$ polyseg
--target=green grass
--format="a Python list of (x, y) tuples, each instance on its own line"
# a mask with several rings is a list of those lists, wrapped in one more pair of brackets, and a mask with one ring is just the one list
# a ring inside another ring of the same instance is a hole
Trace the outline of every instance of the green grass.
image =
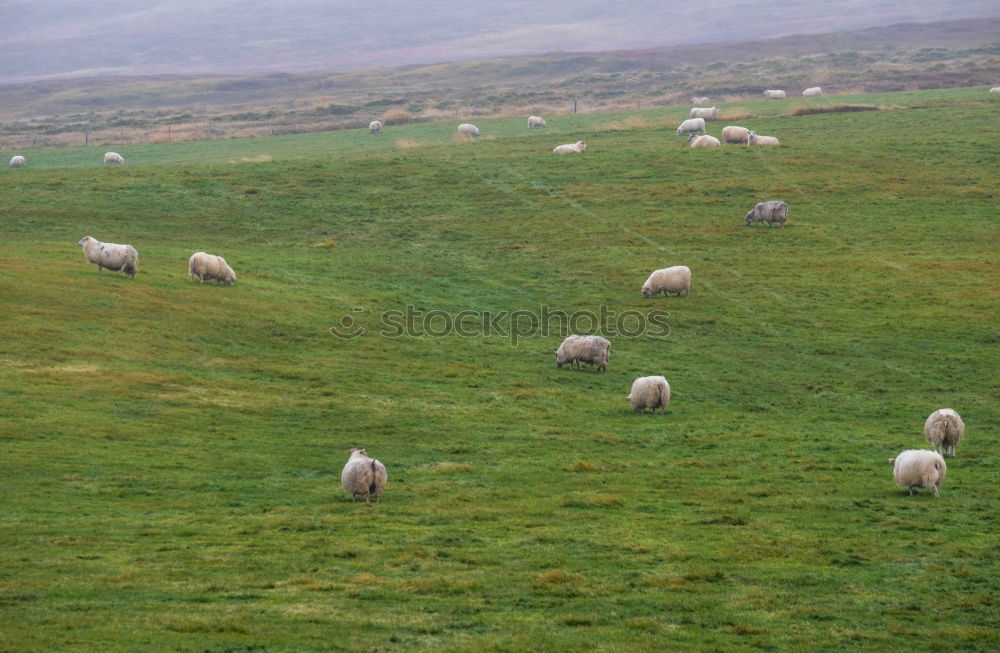
[[(0, 650), (322, 651), (327, 650), (989, 650), (999, 646), (997, 375), (997, 108), (976, 89), (837, 98), (837, 102), (899, 106), (900, 110), (787, 116), (794, 100), (740, 104), (754, 118), (736, 121), (783, 140), (779, 148), (689, 150), (673, 133), (681, 108), (644, 112), (642, 129), (611, 129), (630, 114), (578, 116), (529, 134), (520, 119), (480, 121), (487, 139), (454, 143), (452, 122), (361, 132), (124, 148), (126, 168), (101, 168), (96, 148), (28, 151), (29, 169), (0, 171), (5, 256), (0, 263), (0, 419), (3, 543), (0, 553)], [(607, 310), (667, 313), (668, 336), (615, 337), (607, 374), (556, 370), (552, 357), (562, 335), (380, 338), (380, 314), (409, 306), (425, 311)], [(921, 423), (943, 405), (958, 409), (969, 428), (938, 499), (895, 488), (887, 460), (903, 449), (925, 447)], [(380, 505), (353, 504), (338, 486), (348, 447), (364, 446), (389, 467), (389, 486)], [(96, 274), (74, 243), (87, 235), (137, 246), (141, 261), (136, 279)], [(664, 373), (674, 392), (667, 415), (634, 415), (624, 399), (633, 378)], [(643, 300), (638, 290), (652, 268), (688, 264), (695, 275), (691, 297)], [(225, 256), (240, 277), (232, 289), (189, 282), (186, 258), (199, 249)], [(742, 216), (756, 201), (779, 198), (791, 206), (786, 229), (744, 228)], [(338, 340), (329, 332), (349, 314), (367, 331), (355, 340)], [(584, 155), (553, 157), (552, 146), (581, 138), (589, 143)], [(274, 162), (229, 164), (263, 153)]]

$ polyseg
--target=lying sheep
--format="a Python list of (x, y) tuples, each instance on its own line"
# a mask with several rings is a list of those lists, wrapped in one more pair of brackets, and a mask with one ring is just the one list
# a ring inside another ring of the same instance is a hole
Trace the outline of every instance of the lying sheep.
[(11, 158), (10, 163), (10, 168), (23, 168), (25, 165), (25, 157), (20, 155), (16, 155)]
[(367, 457), (365, 449), (353, 449), (349, 449), (349, 459), (342, 472), (341, 480), (343, 489), (352, 495), (352, 503), (360, 497), (364, 497), (369, 504), (373, 495), (378, 502), (387, 482), (387, 472), (385, 467), (380, 461)]
[(746, 128), (738, 126), (728, 126), (723, 129), (722, 136), (723, 143), (745, 144), (749, 144), (748, 140), (750, 131)]
[(748, 145), (760, 145), (769, 146), (780, 145), (779, 141), (776, 137), (759, 135), (754, 131), (750, 131), (748, 134)]
[(528, 125), (529, 129), (534, 128), (540, 128), (546, 126), (546, 121), (542, 117), (538, 116), (529, 116), (528, 121)]
[(576, 153), (582, 153), (587, 147), (585, 142), (581, 140), (574, 144), (568, 144), (560, 145), (553, 149), (553, 153), (557, 154)]
[(480, 130), (473, 124), (464, 123), (459, 125), (457, 130), (459, 134), (461, 134), (472, 137), (478, 137), (480, 134)]
[(125, 162), (124, 158), (119, 154), (115, 152), (107, 152), (104, 156), (104, 164), (124, 164)]
[(632, 409), (639, 413), (648, 408), (655, 413), (657, 408), (662, 408), (666, 412), (670, 398), (670, 386), (664, 376), (647, 376), (636, 378), (632, 385), (630, 394), (626, 398), (629, 402)]
[(991, 94), (1000, 94), (1000, 87), (994, 87), (989, 90), (990, 95)]
[(766, 90), (762, 92), (767, 98), (772, 99), (786, 99), (786, 94), (784, 90)]
[(373, 134), (379, 133), (383, 125), (382, 121), (376, 120), (370, 121), (369, 127), (370, 133)]
[(204, 252), (197, 252), (189, 258), (189, 278), (198, 278), (200, 282), (211, 280), (231, 286), (236, 283), (236, 274), (223, 257), (208, 254)]
[(128, 277), (134, 278), (138, 263), (138, 255), (136, 250), (130, 245), (125, 244), (103, 243), (89, 236), (84, 236), (77, 244), (82, 247), (86, 260), (98, 266), (99, 270), (99, 276), (101, 276), (104, 268), (115, 271), (120, 270)]
[(686, 133), (694, 133), (699, 132), (704, 133), (706, 129), (705, 124), (705, 118), (689, 118), (691, 119), (684, 120), (676, 130), (676, 135), (679, 136)]
[(557, 369), (569, 363), (572, 368), (580, 369), (580, 363), (586, 363), (597, 367), (599, 371), (605, 371), (610, 357), (610, 341), (598, 335), (569, 335), (555, 352)]
[(893, 475), (896, 483), (901, 486), (908, 487), (910, 497), (915, 493), (915, 487), (930, 488), (935, 497), (939, 497), (939, 489), (945, 478), (947, 470), (944, 458), (937, 452), (926, 450), (905, 450), (895, 458), (890, 458), (888, 462), (893, 463)]
[(682, 293), (689, 296), (691, 285), (691, 270), (686, 266), (674, 266), (653, 271), (644, 284), (641, 291), (644, 298), (653, 297), (662, 292), (666, 295), (676, 293), (679, 297)]
[(965, 426), (960, 416), (953, 409), (943, 408), (935, 411), (927, 418), (924, 428), (926, 440), (935, 447), (936, 452), (941, 453), (943, 446), (945, 455), (955, 456), (955, 448), (964, 435)]
[(714, 106), (710, 108), (692, 108), (689, 117), (692, 118), (702, 118), (707, 121), (713, 120), (717, 117), (719, 110), (717, 106)]
[(806, 89), (802, 93), (802, 97), (813, 97), (822, 95), (822, 91), (821, 87), (811, 87)]
[(706, 104), (711, 100), (707, 97), (702, 97), (696, 96), (690, 98), (691, 104), (695, 105), (700, 104)]
[(688, 137), (688, 140), (691, 148), (719, 147), (720, 143), (719, 139), (707, 134), (698, 135), (692, 134)]
[(777, 200), (757, 203), (753, 209), (746, 214), (745, 219), (745, 225), (749, 226), (754, 223), (766, 221), (770, 228), (776, 221), (782, 229), (787, 218), (788, 205), (783, 201)]

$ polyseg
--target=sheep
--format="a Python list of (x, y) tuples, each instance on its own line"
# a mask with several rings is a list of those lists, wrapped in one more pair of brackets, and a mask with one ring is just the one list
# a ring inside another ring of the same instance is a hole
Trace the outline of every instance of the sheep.
[(692, 118), (702, 118), (706, 120), (713, 120), (717, 117), (719, 110), (717, 106), (714, 106), (710, 108), (692, 108), (689, 117)]
[(802, 93), (802, 97), (813, 97), (822, 95), (822, 91), (821, 87), (811, 87), (806, 89)]
[(990, 95), (991, 94), (1000, 94), (1000, 87), (994, 87), (989, 90)]
[(934, 446), (937, 453), (942, 453), (942, 446), (945, 454), (955, 458), (955, 448), (964, 435), (965, 425), (958, 413), (951, 408), (943, 408), (935, 411), (927, 418), (924, 427), (925, 436), (927, 441)]
[(124, 158), (119, 154), (115, 152), (107, 152), (104, 156), (104, 164), (124, 164), (125, 162)]
[(572, 368), (580, 369), (581, 362), (596, 366), (599, 371), (606, 371), (610, 355), (610, 341), (598, 335), (589, 335), (583, 336), (574, 334), (566, 337), (560, 346), (555, 352), (556, 358), (556, 366), (560, 369), (569, 362)]
[(759, 135), (754, 131), (750, 131), (748, 134), (748, 144), (751, 145), (765, 145), (764, 146), (779, 145), (779, 141), (776, 137)]
[(749, 130), (746, 128), (738, 126), (728, 126), (723, 129), (722, 136), (722, 141), (725, 143), (748, 144)]
[(528, 125), (529, 129), (539, 127), (546, 127), (546, 122), (543, 117), (537, 116), (529, 116), (528, 121)]
[(672, 293), (689, 295), (691, 287), (691, 270), (686, 266), (674, 266), (653, 271), (641, 288), (643, 298), (653, 297), (662, 292), (666, 295)]
[(480, 135), (480, 131), (475, 125), (464, 123), (459, 125), (457, 130), (459, 134), (461, 134), (472, 137), (477, 137)]
[(10, 168), (23, 168), (25, 165), (25, 157), (20, 155), (16, 155), (11, 158), (10, 163)]
[(379, 460), (368, 457), (365, 450), (351, 448), (349, 452), (349, 459), (342, 472), (341, 480), (343, 489), (352, 495), (352, 503), (360, 497), (364, 497), (369, 504), (373, 495), (378, 502), (387, 482), (387, 472), (385, 467)]
[(649, 407), (655, 414), (657, 408), (662, 408), (666, 412), (670, 398), (670, 386), (664, 376), (647, 376), (636, 378), (632, 385), (630, 393), (626, 398), (629, 402), (632, 409), (637, 412), (642, 412)]
[(372, 120), (369, 125), (369, 130), (371, 134), (379, 133), (383, 125), (381, 121), (377, 120)]
[(698, 135), (692, 134), (687, 137), (691, 147), (696, 148), (719, 147), (720, 143), (719, 139), (707, 134)]
[(104, 268), (116, 271), (121, 269), (127, 277), (134, 278), (138, 264), (138, 253), (131, 245), (126, 245), (101, 242), (89, 236), (85, 236), (77, 244), (82, 247), (86, 260), (90, 263), (97, 265), (101, 277)]
[(691, 133), (700, 132), (705, 133), (705, 122), (704, 118), (691, 118), (682, 122), (676, 131), (676, 135), (679, 136), (686, 133)]
[(706, 104), (710, 101), (708, 97), (699, 96), (695, 96), (690, 98), (691, 104), (695, 105), (702, 104)]
[(582, 153), (586, 148), (586, 143), (581, 140), (574, 144), (568, 144), (560, 145), (553, 149), (553, 154)]
[(764, 90), (763, 93), (767, 98), (772, 99), (786, 99), (786, 94), (784, 90)]
[(745, 219), (745, 225), (749, 226), (754, 223), (766, 221), (771, 228), (774, 222), (779, 223), (779, 227), (783, 228), (787, 215), (788, 205), (783, 201), (775, 200), (771, 201), (757, 203), (753, 209), (746, 214)]
[(236, 274), (223, 257), (208, 254), (204, 252), (197, 252), (190, 257), (188, 270), (189, 278), (198, 278), (200, 282), (206, 280), (213, 280), (231, 286), (236, 283)]
[(896, 483), (901, 486), (908, 487), (910, 496), (914, 495), (915, 487), (931, 488), (934, 497), (939, 497), (939, 489), (946, 477), (947, 469), (944, 458), (937, 452), (926, 450), (905, 450), (896, 457), (888, 459), (893, 465), (893, 475)]

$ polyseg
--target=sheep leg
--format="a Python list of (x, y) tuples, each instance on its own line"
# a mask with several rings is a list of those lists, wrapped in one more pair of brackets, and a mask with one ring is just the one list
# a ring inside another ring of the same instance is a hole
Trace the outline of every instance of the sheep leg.
[(933, 497), (939, 497), (939, 492), (938, 487), (939, 486), (936, 485), (932, 486)]
[(915, 487), (917, 487), (912, 485), (910, 486), (909, 487), (909, 496), (913, 496), (915, 493)]

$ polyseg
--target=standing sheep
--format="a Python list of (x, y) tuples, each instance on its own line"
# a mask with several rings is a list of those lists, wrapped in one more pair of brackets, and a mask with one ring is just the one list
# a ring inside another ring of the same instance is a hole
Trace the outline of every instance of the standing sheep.
[(480, 130), (473, 124), (464, 123), (459, 125), (457, 129), (458, 133), (466, 136), (473, 137), (478, 137), (480, 134)]
[(893, 475), (896, 483), (901, 486), (908, 487), (910, 497), (915, 493), (915, 487), (930, 488), (935, 497), (939, 497), (939, 488), (945, 479), (947, 470), (944, 458), (936, 452), (927, 450), (905, 450), (895, 458), (890, 458), (888, 462), (893, 463)]
[(951, 408), (944, 408), (934, 411), (925, 422), (924, 430), (926, 440), (935, 447), (936, 453), (942, 453), (943, 446), (945, 455), (955, 456), (955, 448), (964, 436), (965, 425), (958, 413)]
[(709, 108), (692, 108), (689, 117), (692, 118), (702, 118), (707, 121), (715, 119), (719, 112), (718, 106)]
[(560, 145), (553, 149), (553, 153), (557, 154), (576, 153), (582, 153), (587, 147), (585, 142), (581, 140), (574, 144), (568, 144)]
[(696, 148), (719, 147), (720, 143), (719, 139), (707, 134), (697, 135), (691, 134), (688, 138), (691, 147)]
[(570, 362), (572, 368), (580, 369), (580, 362), (596, 366), (599, 371), (605, 371), (610, 357), (610, 341), (598, 335), (571, 335), (567, 337), (555, 352), (557, 369)]
[(745, 219), (745, 225), (748, 226), (756, 222), (762, 222), (766, 221), (770, 228), (775, 222), (779, 223), (779, 227), (783, 228), (785, 222), (787, 218), (788, 205), (783, 201), (775, 200), (765, 202), (757, 203), (753, 209), (746, 214)]
[(534, 128), (539, 128), (546, 127), (546, 121), (542, 117), (538, 116), (529, 116), (528, 121), (528, 125), (529, 129)]
[(236, 274), (223, 257), (208, 254), (204, 252), (197, 252), (189, 258), (189, 278), (197, 278), (202, 282), (206, 280), (212, 280), (231, 286), (236, 283)]
[(128, 277), (134, 278), (138, 263), (138, 255), (136, 250), (130, 245), (125, 244), (103, 243), (89, 236), (84, 236), (77, 244), (82, 247), (86, 260), (98, 266), (99, 270), (99, 276), (101, 276), (104, 268), (115, 271), (120, 270)]
[(16, 155), (11, 158), (10, 163), (10, 168), (23, 168), (25, 165), (25, 157), (20, 155)]
[(822, 91), (821, 87), (811, 87), (806, 89), (802, 93), (802, 97), (813, 97), (822, 95)]
[(768, 99), (786, 99), (786, 94), (784, 90), (764, 90), (763, 93)]
[(379, 133), (383, 125), (382, 121), (376, 120), (372, 120), (369, 125), (369, 130), (371, 134), (375, 134)]
[(365, 449), (353, 449), (349, 449), (349, 459), (342, 472), (341, 480), (343, 489), (352, 495), (352, 503), (360, 497), (364, 497), (369, 504), (373, 495), (378, 502), (387, 482), (387, 472), (385, 467), (380, 461), (367, 457)]
[(675, 135), (680, 136), (686, 133), (694, 133), (699, 132), (704, 133), (706, 129), (705, 124), (705, 118), (692, 118), (683, 121), (677, 129)]
[(108, 165), (111, 164), (119, 164), (123, 165), (125, 162), (124, 158), (119, 154), (115, 152), (107, 152), (104, 156), (104, 164)]
[(723, 143), (745, 144), (749, 144), (749, 135), (750, 131), (746, 128), (738, 126), (728, 126), (723, 129), (722, 136)]
[(632, 385), (630, 393), (626, 398), (629, 402), (632, 409), (637, 412), (642, 412), (649, 407), (655, 414), (657, 408), (662, 408), (666, 412), (670, 398), (670, 386), (664, 376), (647, 376), (636, 378)]
[(759, 135), (754, 131), (750, 131), (748, 135), (748, 145), (769, 146), (775, 146), (780, 144), (779, 140), (776, 137)]
[(691, 270), (686, 266), (674, 266), (653, 271), (642, 287), (642, 294), (643, 298), (653, 297), (662, 292), (666, 295), (672, 293), (689, 295), (691, 286)]
[(690, 98), (691, 104), (695, 105), (702, 104), (706, 104), (711, 100), (707, 97), (701, 96), (695, 96)]

